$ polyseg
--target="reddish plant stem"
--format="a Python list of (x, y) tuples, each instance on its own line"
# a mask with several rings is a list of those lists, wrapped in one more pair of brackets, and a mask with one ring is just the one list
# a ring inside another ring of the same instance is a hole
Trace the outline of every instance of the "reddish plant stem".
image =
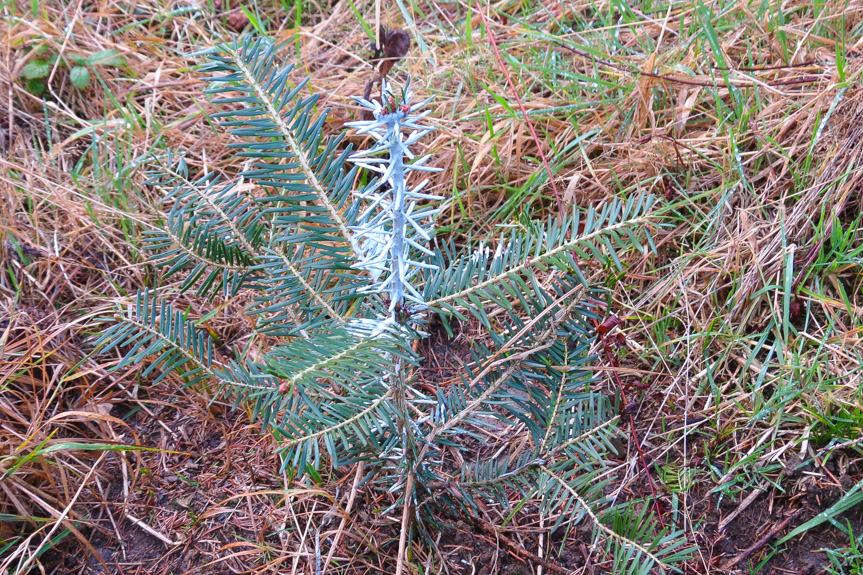
[(649, 467), (636, 430), (634, 417), (631, 412), (627, 407), (628, 403), (625, 393), (624, 387), (617, 372), (618, 363), (612, 352), (610, 345), (605, 341), (605, 335), (599, 329), (598, 323), (594, 320), (600, 342), (612, 368), (611, 372), (619, 390), (624, 410), (628, 417), (630, 425), (630, 431), (643, 468), (647, 478), (657, 516), (661, 527), (665, 527), (661, 511)]
[(481, 5), (477, 4), (479, 12), (487, 33), (497, 61), (517, 102), (520, 110), (536, 144), (540, 157), (547, 173), (561, 218), (565, 217), (565, 211), (562, 199), (556, 184), (549, 164), (544, 152), (539, 138), (518, 93), (515, 85), (500, 55), (495, 37), (483, 12)]

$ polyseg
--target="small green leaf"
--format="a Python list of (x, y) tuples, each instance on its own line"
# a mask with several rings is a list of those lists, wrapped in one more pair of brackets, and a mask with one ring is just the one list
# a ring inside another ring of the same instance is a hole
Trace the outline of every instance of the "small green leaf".
[(82, 66), (87, 64), (88, 62), (87, 58), (78, 54), (68, 54), (67, 56), (70, 61), (75, 64)]
[(323, 484), (323, 480), (319, 473), (315, 469), (310, 463), (305, 466), (305, 471), (315, 484), (319, 486)]
[(70, 72), (70, 78), (73, 85), (80, 90), (86, 89), (90, 83), (90, 72), (86, 67), (80, 66), (74, 66)]
[(127, 62), (125, 57), (118, 54), (118, 51), (114, 49), (107, 49), (91, 54), (86, 61), (92, 66), (102, 66), (121, 67), (126, 66)]
[(41, 60), (32, 60), (23, 68), (23, 76), (29, 80), (44, 78), (48, 76), (51, 70), (50, 65), (48, 62)]
[(35, 95), (39, 95), (43, 93), (45, 89), (45, 83), (40, 79), (28, 79), (26, 85), (27, 83), (27, 89), (30, 93)]

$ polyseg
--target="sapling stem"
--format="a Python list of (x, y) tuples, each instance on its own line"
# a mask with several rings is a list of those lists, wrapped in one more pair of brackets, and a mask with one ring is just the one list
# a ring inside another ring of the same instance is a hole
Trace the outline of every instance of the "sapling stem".
[[(437, 209), (416, 208), (419, 200), (437, 200), (442, 198), (421, 193), (425, 180), (413, 188), (407, 187), (406, 176), (411, 171), (431, 171), (436, 169), (423, 166), (424, 158), (415, 159), (409, 147), (431, 130), (416, 123), (426, 114), (413, 114), (426, 103), (411, 106), (410, 101), (412, 95), (409, 82), (397, 100), (386, 80), (382, 78), (380, 102), (357, 98), (359, 103), (372, 111), (374, 119), (347, 124), (375, 138), (377, 144), (367, 151), (355, 153), (351, 160), (381, 176), (356, 194), (363, 206), (355, 228), (357, 241), (363, 251), (361, 260), (356, 267), (367, 270), (376, 281), (367, 291), (386, 294), (388, 301), (387, 314), (380, 321), (410, 328), (415, 314), (425, 309), (425, 302), (420, 292), (410, 282), (421, 268), (435, 267), (419, 259), (411, 259), (412, 250), (432, 255), (427, 245), (433, 233), (432, 222)], [(397, 573), (401, 571), (410, 524), (415, 515), (413, 508), (417, 450), (408, 397), (408, 380), (406, 360), (390, 356), (384, 361), (395, 361), (394, 375), (389, 383), (397, 430), (401, 437), (399, 461), (404, 489), (402, 525)], [(411, 332), (404, 328), (405, 338)]]

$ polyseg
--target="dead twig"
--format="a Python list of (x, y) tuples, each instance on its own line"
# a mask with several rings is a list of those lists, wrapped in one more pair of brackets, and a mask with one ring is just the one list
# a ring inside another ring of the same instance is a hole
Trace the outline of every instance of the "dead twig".
[[(676, 76), (666, 75), (649, 72), (595, 57), (590, 54), (554, 40), (553, 43), (566, 50), (576, 54), (584, 58), (620, 71), (640, 76), (644, 76), (677, 84), (713, 88), (728, 85), (722, 82), (692, 80)], [(770, 87), (788, 86), (815, 83), (820, 80), (822, 76), (804, 76), (804, 77), (763, 83)], [(754, 82), (750, 80), (741, 80), (736, 82), (730, 80), (729, 84), (741, 87), (751, 86)], [(740, 67), (739, 71), (746, 71)]]
[(789, 516), (769, 530), (767, 534), (761, 538), (748, 548), (738, 555), (721, 566), (720, 570), (729, 570), (747, 558), (770, 541), (775, 536), (787, 526), (789, 522), (798, 516), (803, 510), (797, 510)]
[(334, 536), (332, 544), (322, 568), (321, 575), (325, 575), (328, 567), (338, 546), (349, 519), (358, 490), (359, 484), (363, 476), (364, 468), (364, 462), (359, 462), (357, 466), (353, 483), (344, 514), (339, 525), (336, 535)]
[(405, 498), (401, 523), (401, 531), (399, 541), (399, 547), (395, 575), (401, 575), (403, 570), (407, 547), (408, 534), (410, 525), (411, 511), (413, 507), (412, 502), (414, 486), (414, 474), (412, 470), (407, 473), (407, 479), (405, 487)]
[(508, 549), (521, 559), (530, 561), (542, 566), (542, 567), (550, 572), (562, 575), (569, 575), (570, 570), (548, 560), (541, 558), (525, 549), (520, 545), (502, 533), (498, 529), (475, 516), (469, 516), (469, 519), (473, 526), (480, 531), (493, 536), (503, 543)]

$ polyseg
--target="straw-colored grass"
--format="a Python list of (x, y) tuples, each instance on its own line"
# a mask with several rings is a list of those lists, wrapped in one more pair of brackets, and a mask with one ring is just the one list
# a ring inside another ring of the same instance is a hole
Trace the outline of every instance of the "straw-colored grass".
[[(669, 3), (503, 1), (488, 5), (456, 1), (383, 4), (384, 22), (411, 32), (412, 49), (391, 73), (399, 80), (411, 73), (418, 93), (436, 96), (430, 121), (439, 129), (424, 142), (440, 171), (432, 186), (450, 200), (439, 224), (446, 233), (479, 235), (558, 211), (537, 140), (567, 209), (647, 190), (661, 196), (655, 255), (631, 254), (622, 273), (583, 265), (604, 279), (627, 342), (618, 371), (635, 405), (629, 406), (668, 520), (684, 528), (699, 551), (688, 567), (693, 574), (773, 568), (815, 573), (829, 564), (820, 548), (847, 545), (848, 536), (821, 526), (779, 546), (758, 540), (790, 514), (797, 513), (784, 533), (832, 505), (863, 478), (863, 399), (860, 350), (863, 331), (863, 87), (863, 5), (859, 0), (762, 2), (690, 1)], [(167, 147), (184, 150), (191, 165), (230, 172), (227, 136), (210, 121), (193, 54), (231, 33), (240, 3), (155, 0), (85, 2), (0, 0), (0, 527), (0, 572), (137, 573), (276, 573), (392, 570), (398, 528), (373, 513), (388, 504), (387, 496), (359, 484), (361, 469), (342, 469), (314, 480), (280, 474), (269, 440), (248, 422), (247, 415), (170, 379), (152, 387), (139, 366), (111, 372), (119, 357), (90, 356), (101, 318), (127, 305), (138, 287), (165, 285), (141, 249), (141, 233), (159, 224), (161, 209), (154, 191), (142, 186), (142, 161)], [(325, 131), (334, 135), (359, 112), (349, 96), (360, 95), (374, 72), (367, 59), (375, 5), (342, 0), (329, 4), (259, 0), (243, 3), (256, 24), (284, 42), (283, 55), (332, 111)], [(560, 566), (581, 573), (604, 573), (603, 554), (575, 535), (563, 553), (527, 504), (503, 534), (460, 524), (433, 548), (416, 545), (410, 569), (438, 573), (510, 573)], [(242, 298), (213, 302), (219, 313), (201, 325), (227, 346), (244, 344), (247, 333)], [(90, 86), (81, 91), (70, 83), (70, 60), (115, 49), (127, 66), (93, 66)], [(621, 466), (629, 471), (612, 495), (645, 494), (645, 472), (633, 444), (622, 445)], [(27, 91), (27, 64), (60, 53), (40, 96)], [(863, 527), (859, 505), (838, 519), (860, 537)], [(609, 364), (596, 361), (601, 386), (615, 392)], [(538, 139), (519, 108), (503, 69), (511, 76)], [(187, 297), (189, 316), (200, 317), (210, 309)], [(502, 57), (496, 59), (479, 9), (489, 23)]]

